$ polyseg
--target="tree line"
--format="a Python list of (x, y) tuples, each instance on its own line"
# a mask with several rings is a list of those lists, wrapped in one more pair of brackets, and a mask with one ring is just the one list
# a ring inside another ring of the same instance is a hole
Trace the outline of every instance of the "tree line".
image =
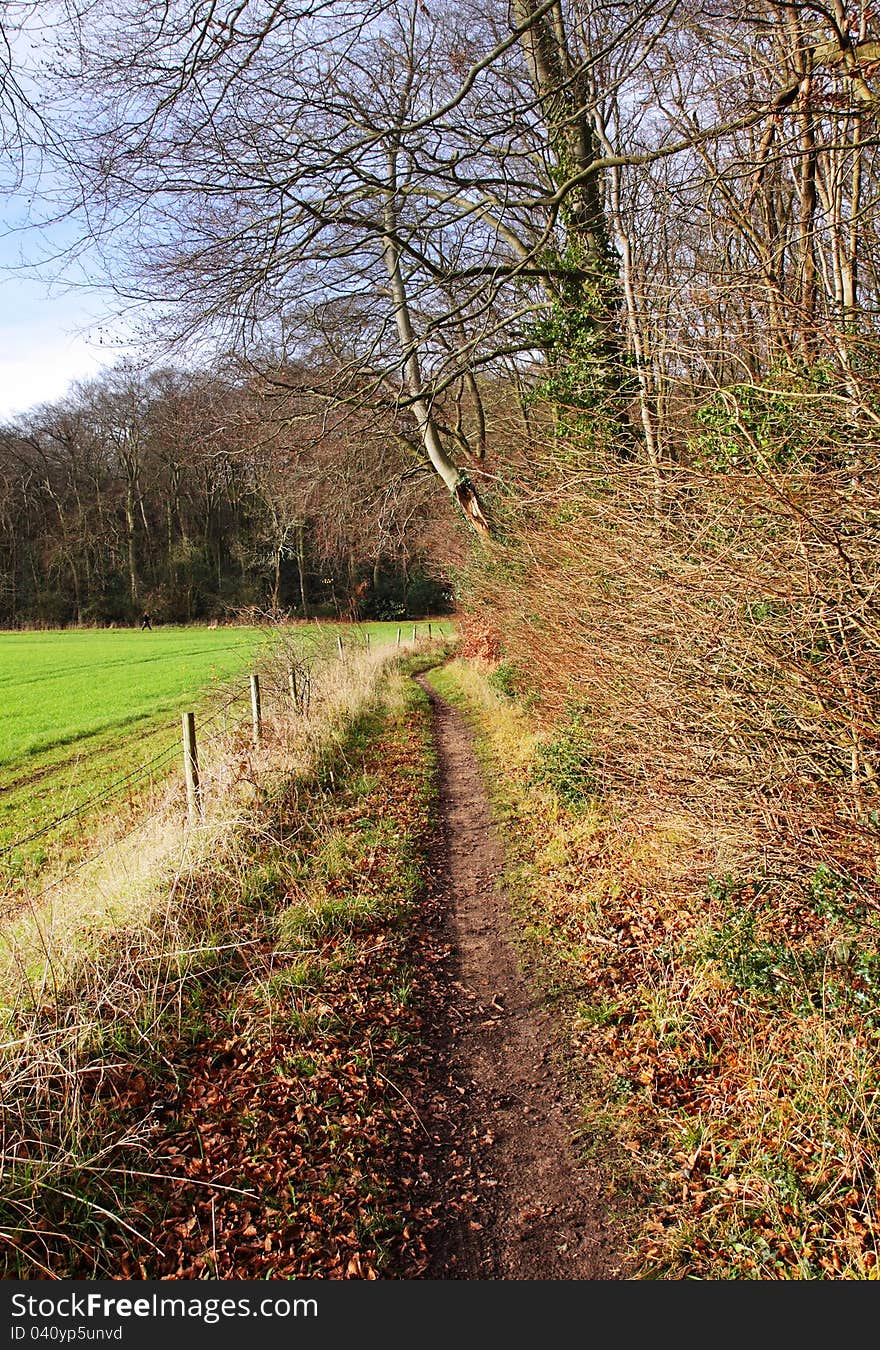
[(0, 429), (0, 624), (129, 623), (146, 611), (165, 623), (231, 616), (244, 610), (275, 616), (396, 617), (446, 608), (449, 582), (429, 561), (427, 539), (443, 510), (423, 478), (404, 481), (390, 499), (374, 465), (386, 457), (382, 428), (362, 426), (359, 433), (360, 456), (351, 454), (351, 440), (359, 431), (348, 421), (343, 434), (319, 414), (280, 426), (259, 391), (232, 377), (121, 365)]
[(163, 6), (70, 0), (60, 6), (24, 2), (7, 7), (6, 28), (44, 25), (39, 64), (23, 78), (0, 68), (5, 159), (27, 176), (39, 156), (46, 218), (73, 220), (108, 259), (116, 291), (177, 337), (233, 351), (288, 394), (293, 417), (303, 402), (392, 420), (413, 458), (438, 475), (477, 532), (491, 534), (493, 498), (507, 493), (509, 439), (488, 425), (483, 387), (504, 384), (516, 442), (527, 433), (529, 400), (547, 398), (558, 427), (578, 431), (585, 452), (662, 467), (689, 457), (694, 418), (709, 404), (709, 419), (756, 384), (801, 412), (832, 401), (854, 433), (874, 424), (878, 245), (875, 217), (878, 41), (871, 7), (784, 0), (745, 5), (734, 0), (524, 0), (425, 4), (415, 0), (235, 0), (178, 0)]

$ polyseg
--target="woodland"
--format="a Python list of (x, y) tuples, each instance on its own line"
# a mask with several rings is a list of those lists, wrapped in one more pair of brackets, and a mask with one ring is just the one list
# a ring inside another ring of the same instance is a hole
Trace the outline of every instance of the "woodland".
[(449, 611), (451, 590), (443, 570), (431, 561), (431, 537), (438, 529), (437, 512), (420, 482), (402, 483), (391, 511), (384, 474), (389, 457), (380, 428), (360, 417), (357, 456), (350, 454), (351, 418), (341, 427), (318, 406), (288, 427), (240, 380), (171, 369), (145, 370), (128, 363), (74, 387), (63, 401), (42, 406), (0, 431), (0, 459), (3, 465), (2, 581), (0, 623), (7, 628), (126, 625), (148, 611), (158, 624), (242, 618), (393, 618)]
[[(40, 168), (43, 219), (73, 225), (142, 329), (143, 355), (0, 430), (0, 618), (4, 624), (129, 621), (145, 605), (170, 620), (209, 617), (245, 606), (307, 618), (315, 612), (385, 617), (457, 606), (465, 655), (485, 664), (498, 698), (525, 712), (546, 738), (531, 774), (575, 812), (600, 801), (634, 897), (614, 940), (637, 921), (646, 945), (656, 1044), (671, 1055), (658, 1000), (673, 1002), (693, 1037), (688, 1067), (632, 1071), (668, 1115), (710, 1050), (784, 1064), (773, 1081), (700, 1098), (699, 1118), (768, 1117), (754, 1102), (818, 1094), (792, 1065), (834, 1025), (841, 1081), (822, 1079), (836, 1170), (832, 1218), (857, 1278), (870, 1269), (876, 1223), (875, 1048), (880, 989), (877, 880), (880, 864), (880, 160), (880, 31), (872, 5), (833, 0), (176, 0), (71, 0), (6, 6), (7, 62), (2, 90), (4, 161), (10, 184)], [(826, 1151), (792, 1130), (787, 1144), (792, 1195), (826, 1196)], [(644, 1005), (626, 1004), (624, 957), (608, 976), (606, 1023), (631, 1039)], [(685, 1191), (704, 1165), (722, 1188), (725, 1173), (697, 1131), (682, 1147)], [(38, 69), (16, 70), (22, 34), (47, 15)], [(697, 950), (716, 964), (702, 983), (687, 963)], [(701, 916), (681, 949), (675, 936), (683, 913)], [(781, 1180), (766, 1183), (784, 1213)]]
[(174, 619), (205, 615), (227, 604), (398, 614), (448, 586), (528, 685), (549, 717), (588, 703), (603, 773), (748, 808), (749, 821), (794, 844), (833, 832), (859, 872), (874, 855), (876, 770), (876, 518), (878, 405), (875, 43), (872, 10), (798, 2), (755, 7), (682, 3), (444, 5), (415, 3), (76, 4), (9, 6), (8, 24), (46, 23), (35, 71), (17, 75), (11, 45), (3, 98), (9, 181), (42, 165), (46, 218), (74, 221), (143, 325), (201, 365), (187, 373), (122, 367), (3, 431), (3, 607), (9, 621), (115, 621), (147, 604)]

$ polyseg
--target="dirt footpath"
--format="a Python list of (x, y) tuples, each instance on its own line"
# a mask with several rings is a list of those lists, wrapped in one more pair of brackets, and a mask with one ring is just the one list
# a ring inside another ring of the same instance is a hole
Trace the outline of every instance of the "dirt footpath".
[(553, 1059), (551, 1027), (522, 975), (511, 940), (510, 921), (499, 885), (503, 857), (468, 729), (461, 715), (420, 679), (432, 703), (440, 764), (440, 802), (444, 827), (432, 868), (447, 917), (453, 991), (448, 1019), (448, 1058), (461, 1103), (454, 1121), (445, 1122), (455, 1140), (478, 1151), (479, 1199), (469, 1214), (451, 1222), (435, 1239), (429, 1278), (454, 1279), (570, 1280), (621, 1279), (613, 1231), (603, 1218), (598, 1179), (578, 1163), (571, 1137), (576, 1117), (566, 1100), (561, 1071)]

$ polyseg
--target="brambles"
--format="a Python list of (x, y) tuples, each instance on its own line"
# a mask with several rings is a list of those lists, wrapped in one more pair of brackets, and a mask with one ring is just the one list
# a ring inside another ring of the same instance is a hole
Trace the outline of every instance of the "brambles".
[[(731, 385), (714, 393), (699, 407), (695, 418), (700, 431), (692, 437), (690, 445), (694, 466), (708, 472), (741, 472), (750, 468), (783, 472), (844, 468), (859, 458), (859, 442), (872, 433), (876, 411), (870, 406), (862, 410), (842, 406), (840, 371), (830, 363), (818, 360), (810, 366), (790, 361), (768, 371), (760, 381)], [(849, 422), (848, 435), (841, 437), (841, 418)]]
[(522, 674), (514, 663), (509, 661), (501, 661), (489, 675), (487, 680), (489, 687), (503, 696), (511, 699), (515, 698), (522, 692), (523, 682)]
[(581, 806), (598, 791), (598, 781), (593, 762), (593, 747), (586, 730), (586, 721), (583, 712), (570, 712), (567, 725), (552, 739), (539, 744), (536, 750), (531, 775), (531, 784), (548, 786), (569, 807)]
[(521, 704), (499, 703), (475, 670), (452, 668), (445, 681), (455, 681), (475, 726), (499, 811), (509, 823), (510, 871), (524, 953), (567, 1038), (569, 1071), (581, 1086), (583, 1150), (612, 1168), (623, 1212), (628, 1211), (637, 1278), (758, 1279), (876, 1278), (878, 1133), (875, 1106), (880, 1080), (876, 1046), (880, 1014), (880, 946), (874, 878), (825, 861), (799, 871), (744, 866), (741, 835), (722, 818), (710, 832), (692, 797), (653, 792), (654, 784), (606, 776), (607, 795), (572, 807), (533, 784), (533, 728)]

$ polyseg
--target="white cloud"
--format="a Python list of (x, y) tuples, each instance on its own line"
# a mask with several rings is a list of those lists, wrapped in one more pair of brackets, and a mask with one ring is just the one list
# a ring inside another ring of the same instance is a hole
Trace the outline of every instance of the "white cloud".
[(95, 290), (66, 289), (33, 276), (18, 275), (3, 267), (3, 250), (0, 242), (0, 420), (9, 419), (39, 404), (62, 398), (73, 381), (94, 376), (123, 357), (125, 348), (118, 325), (109, 326), (106, 304), (101, 315), (101, 298)]
[(25, 341), (14, 356), (11, 350), (10, 336), (7, 332), (3, 346), (6, 350), (0, 352), (0, 419), (8, 419), (22, 413), (39, 404), (56, 400), (63, 396), (74, 381), (95, 376), (107, 365), (112, 364), (114, 355), (92, 347), (81, 340)]

